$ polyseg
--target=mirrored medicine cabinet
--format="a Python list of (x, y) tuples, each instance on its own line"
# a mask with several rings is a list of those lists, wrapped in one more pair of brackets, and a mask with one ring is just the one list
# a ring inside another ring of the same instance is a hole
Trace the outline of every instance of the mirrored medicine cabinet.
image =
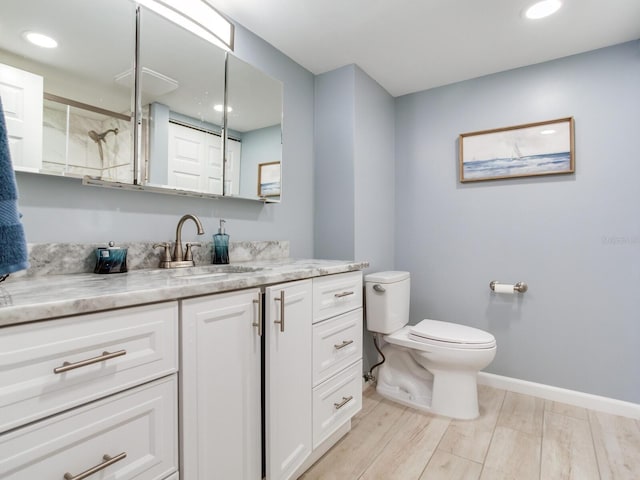
[[(15, 170), (79, 178), (86, 184), (211, 198), (230, 197), (272, 202), (280, 200), (282, 148), (282, 83), (233, 55), (131, 0), (28, 0), (4, 0), (0, 22), (0, 90), (9, 136), (10, 149)], [(41, 48), (25, 40), (29, 32), (42, 33), (57, 39), (58, 48)]]

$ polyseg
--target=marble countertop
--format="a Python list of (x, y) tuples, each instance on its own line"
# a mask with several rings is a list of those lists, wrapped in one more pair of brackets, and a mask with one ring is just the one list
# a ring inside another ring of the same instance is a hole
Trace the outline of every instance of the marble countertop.
[(32, 321), (184, 298), (333, 274), (361, 270), (369, 266), (367, 262), (282, 259), (278, 260), (246, 262), (227, 265), (208, 265), (179, 269), (157, 269), (135, 270), (122, 274), (103, 275), (88, 273), (21, 278), (0, 285), (0, 327)]

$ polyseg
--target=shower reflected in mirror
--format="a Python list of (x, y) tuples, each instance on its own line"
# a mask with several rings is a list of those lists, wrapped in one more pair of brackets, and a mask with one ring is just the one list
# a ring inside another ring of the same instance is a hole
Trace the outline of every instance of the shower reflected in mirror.
[(94, 130), (90, 130), (87, 135), (97, 144), (101, 163), (105, 162), (104, 161), (104, 157), (103, 150), (101, 142), (107, 143), (105, 139), (106, 135), (112, 132), (116, 135), (118, 134), (118, 128), (113, 128), (115, 129), (110, 129), (104, 132), (99, 134)]

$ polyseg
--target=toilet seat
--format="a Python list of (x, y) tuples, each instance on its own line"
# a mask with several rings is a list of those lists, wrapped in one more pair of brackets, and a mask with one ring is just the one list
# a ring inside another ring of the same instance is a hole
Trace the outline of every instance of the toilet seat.
[(408, 339), (424, 344), (429, 345), (462, 349), (483, 349), (495, 347), (496, 343), (494, 336), (485, 331), (468, 326), (435, 320), (426, 319), (409, 328)]

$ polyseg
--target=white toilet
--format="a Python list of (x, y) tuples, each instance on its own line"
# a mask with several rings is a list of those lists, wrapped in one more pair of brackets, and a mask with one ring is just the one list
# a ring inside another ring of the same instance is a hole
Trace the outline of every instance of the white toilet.
[(409, 320), (410, 272), (389, 271), (365, 275), (366, 315), (367, 330), (382, 335), (387, 344), (381, 349), (387, 360), (379, 367), (377, 378), (377, 392), (389, 399), (422, 410), (459, 419), (473, 419), (479, 416), (477, 392), (477, 372), (490, 364), (496, 353), (496, 340), (490, 333), (472, 327), (434, 320), (424, 320), (413, 326), (406, 326)]

